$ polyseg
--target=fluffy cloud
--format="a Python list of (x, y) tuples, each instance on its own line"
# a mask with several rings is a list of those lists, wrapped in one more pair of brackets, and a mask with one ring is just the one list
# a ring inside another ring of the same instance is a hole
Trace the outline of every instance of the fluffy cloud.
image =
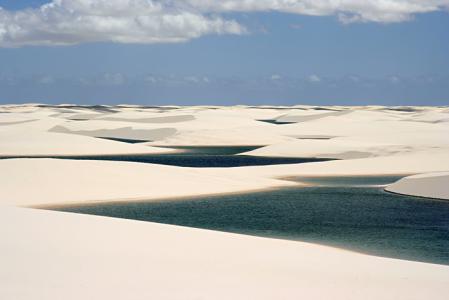
[(367, 21), (388, 23), (389, 22), (399, 22), (410, 19), (415, 14), (436, 11), (449, 8), (449, 0), (221, 0), (178, 0), (179, 5), (187, 3), (192, 7), (205, 11), (214, 11), (218, 12), (225, 11), (277, 11), (297, 14), (321, 16), (328, 15), (337, 15), (341, 21), (346, 23), (353, 22), (363, 22)]
[(449, 0), (297, 0), (55, 0), (35, 9), (25, 9), (17, 11), (10, 11), (0, 8), (0, 47), (15, 47), (27, 45), (69, 45), (90, 42), (147, 43), (160, 43), (181, 42), (209, 34), (241, 34), (246, 32), (245, 27), (233, 20), (229, 20), (220, 16), (221, 13), (228, 12), (274, 11), (307, 15), (336, 15), (343, 22), (398, 22), (410, 19), (415, 14), (436, 11), (449, 8)]
[(0, 8), (0, 46), (7, 47), (14, 47), (26, 45), (69, 45), (88, 42), (102, 42), (106, 41), (124, 43), (158, 43), (181, 42), (207, 34), (241, 34), (246, 30), (235, 21), (217, 17), (212, 17), (186, 10), (182, 10), (150, 0), (55, 0), (36, 9), (28, 9), (12, 12)]

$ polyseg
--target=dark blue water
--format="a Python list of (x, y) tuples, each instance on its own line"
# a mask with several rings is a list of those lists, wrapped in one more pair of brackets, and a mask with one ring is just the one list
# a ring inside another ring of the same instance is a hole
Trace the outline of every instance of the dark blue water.
[(328, 177), (291, 177), (287, 179), (294, 181), (310, 184), (315, 186), (332, 187), (364, 187), (383, 186), (395, 182), (405, 176), (395, 176), (350, 176)]
[[(148, 154), (126, 155), (92, 155), (64, 157), (58, 156), (45, 156), (47, 158), (73, 159), (82, 160), (94, 160), (123, 161), (149, 163), (187, 167), (228, 167), (251, 166), (263, 165), (286, 164), (300, 163), (321, 161), (325, 161), (330, 159), (311, 158), (268, 157), (243, 155), (235, 155), (256, 149), (262, 146), (234, 146), (230, 147), (216, 146), (178, 146), (176, 147), (165, 147), (181, 150), (182, 152), (171, 154)], [(2, 157), (3, 159), (10, 158), (18, 158), (10, 156), (8, 157)], [(33, 156), (26, 156), (29, 158), (33, 158)], [(41, 158), (44, 156), (39, 156)]]
[(321, 186), (323, 187), (289, 188), (247, 194), (193, 198), (189, 200), (103, 204), (85, 206), (56, 208), (57, 210), (139, 220), (171, 224), (268, 237), (313, 242), (357, 251), (374, 255), (449, 265), (449, 202), (391, 194), (375, 187)]
[(150, 142), (149, 140), (145, 140), (129, 139), (122, 138), (108, 137), (98, 137), (98, 138), (110, 140), (120, 142), (132, 144), (141, 143)]
[(274, 120), (268, 119), (259, 119), (261, 120), (257, 120), (259, 121), (268, 123), (278, 125), (282, 125), (291, 124), (298, 123), (296, 122), (286, 122)]

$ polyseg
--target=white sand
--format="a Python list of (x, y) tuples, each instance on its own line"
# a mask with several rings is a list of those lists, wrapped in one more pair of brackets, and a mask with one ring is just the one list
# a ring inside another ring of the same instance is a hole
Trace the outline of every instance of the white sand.
[(449, 267), (374, 257), (311, 244), (246, 236), (143, 222), (54, 212), (12, 208), (3, 208), (0, 212), (0, 219), (9, 226), (0, 226), (0, 263), (0, 299), (6, 299), (168, 299), (347, 299), (446, 299), (449, 281)]
[(304, 113), (300, 114), (288, 114), (280, 116), (274, 119), (278, 122), (302, 122), (316, 120), (327, 117), (336, 116), (340, 116), (352, 112), (348, 110), (344, 111), (324, 112), (324, 113), (320, 111), (314, 111), (310, 114), (305, 115)]
[(103, 120), (116, 121), (123, 121), (141, 123), (175, 123), (191, 121), (195, 119), (195, 117), (191, 115), (174, 115), (172, 116), (161, 117), (143, 118), (134, 118), (106, 117), (102, 118)]
[(54, 127), (49, 130), (51, 132), (68, 133), (94, 137), (112, 138), (131, 139), (147, 141), (153, 141), (162, 140), (176, 133), (176, 129), (172, 128), (141, 129), (135, 129), (132, 127), (123, 127), (111, 129), (84, 130), (73, 131), (59, 125)]
[[(293, 183), (258, 176), (254, 173), (248, 173), (236, 171), (230, 173), (191, 168), (183, 168), (171, 166), (126, 162), (48, 159), (9, 159), (0, 161), (0, 198), (3, 204), (28, 205), (53, 204), (99, 201), (143, 200), (189, 196), (252, 190), (276, 186), (293, 185)], [(19, 187), (26, 186), (26, 189)]]
[[(245, 173), (253, 172), (259, 176), (277, 177), (292, 176), (343, 176), (366, 175), (388, 175), (415, 174), (429, 172), (439, 172), (449, 170), (449, 152), (446, 150), (430, 150), (419, 152), (398, 154), (394, 155), (367, 158), (330, 161), (289, 165), (278, 165), (255, 167), (245, 167)], [(228, 170), (222, 172), (234, 172), (235, 170)]]
[[(18, 159), (0, 160), (0, 198), (4, 204), (31, 205), (99, 201), (144, 200), (244, 191), (293, 185), (294, 183), (276, 178), (310, 176), (381, 175), (411, 174), (449, 170), (449, 152), (434, 151), (433, 153), (421, 153), (393, 156), (298, 164), (228, 168), (189, 168), (128, 162), (62, 160), (58, 159)], [(26, 189), (20, 188), (26, 185)]]
[[(0, 299), (299, 299), (446, 299), (449, 292), (449, 266), (443, 266), (375, 257), (312, 244), (246, 236), (143, 222), (19, 208), (15, 206), (101, 201), (142, 200), (253, 190), (295, 184), (278, 178), (296, 176), (411, 174), (449, 171), (449, 109), (443, 108), (421, 107), (417, 108), (353, 107), (316, 108), (303, 106), (291, 107), (174, 107), (163, 109), (134, 106), (106, 107), (117, 112), (108, 115), (96, 109), (73, 106), (48, 107), (10, 105), (0, 107), (0, 122), (37, 121), (0, 126), (0, 155), (150, 153), (167, 149), (109, 141), (86, 136), (98, 130), (112, 137), (130, 138), (137, 132), (172, 128), (177, 131), (151, 145), (267, 145), (247, 154), (285, 156), (343, 156), (345, 160), (291, 165), (201, 169), (121, 162), (38, 159), (0, 160)], [(446, 191), (447, 175), (406, 178), (389, 187), (412, 194), (424, 191), (427, 196)], [(132, 121), (170, 116), (191, 115), (195, 119), (171, 123), (140, 123)], [(263, 119), (274, 119), (282, 115), (295, 116), (297, 124), (278, 125), (257, 121)], [(85, 121), (68, 121), (68, 116), (77, 114), (102, 115)], [(297, 140), (297, 136), (332, 136), (329, 140)], [(56, 126), (62, 126), (71, 132), (49, 132)], [(300, 118), (309, 115), (322, 116), (318, 118)], [(325, 109), (346, 111), (338, 114)], [(355, 159), (354, 152), (366, 158)], [(107, 116), (121, 120), (103, 120)]]
[(0, 156), (31, 156), (66, 155), (88, 155), (111, 154), (122, 154), (157, 153), (170, 152), (170, 149), (159, 148), (133, 144), (128, 144), (101, 139), (80, 135), (50, 132), (50, 129), (60, 122), (58, 119), (51, 118), (47, 118), (42, 120), (6, 126), (0, 126)]
[(424, 197), (443, 199), (449, 200), (449, 172), (442, 172), (438, 173), (429, 173), (417, 175), (406, 177), (386, 187), (386, 190), (392, 192), (402, 194)]

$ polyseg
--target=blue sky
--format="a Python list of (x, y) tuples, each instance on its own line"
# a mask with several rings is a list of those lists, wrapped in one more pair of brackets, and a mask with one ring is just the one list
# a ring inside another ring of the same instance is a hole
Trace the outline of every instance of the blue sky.
[[(347, 22), (339, 13), (323, 12), (321, 16), (315, 16), (306, 11), (275, 11), (271, 9), (246, 8), (224, 11), (219, 8), (187, 8), (189, 20), (193, 11), (196, 19), (184, 27), (145, 27), (141, 35), (121, 27), (113, 30), (108, 27), (107, 34), (95, 28), (95, 23), (86, 29), (75, 23), (66, 22), (72, 16), (65, 16), (66, 7), (57, 7), (55, 15), (42, 17), (40, 6), (47, 1), (0, 1), (6, 16), (0, 15), (0, 32), (13, 14), (28, 14), (41, 19), (30, 25), (29, 15), (17, 24), (25, 33), (14, 31), (8, 27), (3, 39), (0, 33), (0, 103), (21, 103), (25, 102), (103, 104), (131, 103), (150, 104), (340, 104), (352, 105), (373, 104), (402, 105), (449, 105), (449, 16), (447, 7), (424, 13), (393, 14), (388, 7), (377, 16), (371, 11), (378, 12), (380, 8), (348, 9), (348, 16), (356, 16), (356, 21)], [(94, 7), (69, 7), (81, 16), (101, 15), (116, 14), (113, 7), (100, 6)], [(177, 6), (175, 13), (165, 7), (170, 15), (184, 13), (184, 3)], [(152, 20), (160, 18), (161, 10), (149, 11)], [(120, 8), (121, 0), (110, 0), (112, 4)], [(136, 12), (129, 10), (129, 16), (133, 18)]]

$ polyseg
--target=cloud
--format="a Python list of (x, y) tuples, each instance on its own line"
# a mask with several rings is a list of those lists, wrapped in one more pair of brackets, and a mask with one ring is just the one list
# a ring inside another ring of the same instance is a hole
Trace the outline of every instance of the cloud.
[(113, 85), (117, 86), (118, 85), (122, 85), (126, 82), (126, 78), (123, 74), (119, 73), (104, 73), (100, 81), (102, 84), (109, 85)]
[(228, 12), (244, 12), (270, 11), (317, 16), (337, 16), (340, 21), (345, 23), (362, 22), (374, 22), (389, 23), (409, 20), (416, 14), (449, 9), (449, 0), (338, 0), (200, 0), (54, 0), (39, 7), (10, 11), (0, 8), (0, 47), (17, 47), (29, 45), (69, 45), (92, 42), (138, 43), (142, 44), (182, 42), (210, 34), (246, 34), (246, 28), (236, 21), (227, 19), (219, 15)]
[(54, 83), (54, 78), (51, 76), (47, 76), (49, 75), (45, 76), (44, 76), (37, 79), (37, 81), (39, 84), (46, 85)]
[(385, 23), (406, 21), (411, 18), (414, 14), (431, 12), (441, 10), (449, 9), (449, 0), (347, 0), (341, 0), (337, 1), (329, 0), (247, 0), (243, 1), (239, 0), (180, 0), (176, 3), (187, 3), (192, 6), (203, 11), (227, 12), (240, 11), (244, 12), (257, 11), (275, 11), (298, 14), (316, 16), (337, 15), (340, 21), (345, 23), (358, 22), (380, 22)]
[(282, 78), (281, 76), (277, 74), (274, 74), (270, 77), (272, 81), (273, 79), (274, 81), (279, 80)]
[(400, 78), (396, 76), (391, 76), (389, 79), (390, 82), (394, 84), (395, 84), (400, 82)]
[(92, 77), (85, 77), (79, 78), (78, 77), (77, 82), (84, 86), (119, 86), (123, 85), (127, 83), (127, 78), (124, 74), (120, 73), (103, 73)]
[(202, 83), (206, 84), (210, 82), (210, 79), (208, 77), (204, 76), (205, 77), (191, 76), (186, 76), (183, 78), (185, 82), (197, 84)]
[(359, 76), (351, 75), (350, 74), (349, 79), (353, 82), (360, 82), (360, 80), (361, 80)]
[(311, 74), (308, 78), (308, 81), (314, 83), (321, 82), (321, 78), (318, 76), (314, 74), (312, 76)]
[(194, 76), (188, 76), (184, 77), (184, 80), (188, 82), (195, 83), (199, 83), (200, 81), (200, 79), (198, 77)]
[(154, 76), (147, 76), (144, 78), (144, 82), (151, 84), (154, 84), (158, 82), (158, 78), (157, 78)]
[(0, 47), (15, 47), (29, 45), (69, 45), (90, 42), (147, 43), (159, 43), (182, 42), (208, 34), (241, 34), (245, 32), (244, 27), (232, 20), (226, 20), (218, 16), (210, 17), (192, 10), (182, 9), (167, 5), (168, 1), (134, 0), (55, 0), (36, 9), (25, 9), (17, 11), (8, 11), (0, 7)]
[(304, 25), (300, 24), (295, 23), (297, 24), (291, 24), (288, 26), (292, 29), (298, 30), (303, 28), (303, 26)]

